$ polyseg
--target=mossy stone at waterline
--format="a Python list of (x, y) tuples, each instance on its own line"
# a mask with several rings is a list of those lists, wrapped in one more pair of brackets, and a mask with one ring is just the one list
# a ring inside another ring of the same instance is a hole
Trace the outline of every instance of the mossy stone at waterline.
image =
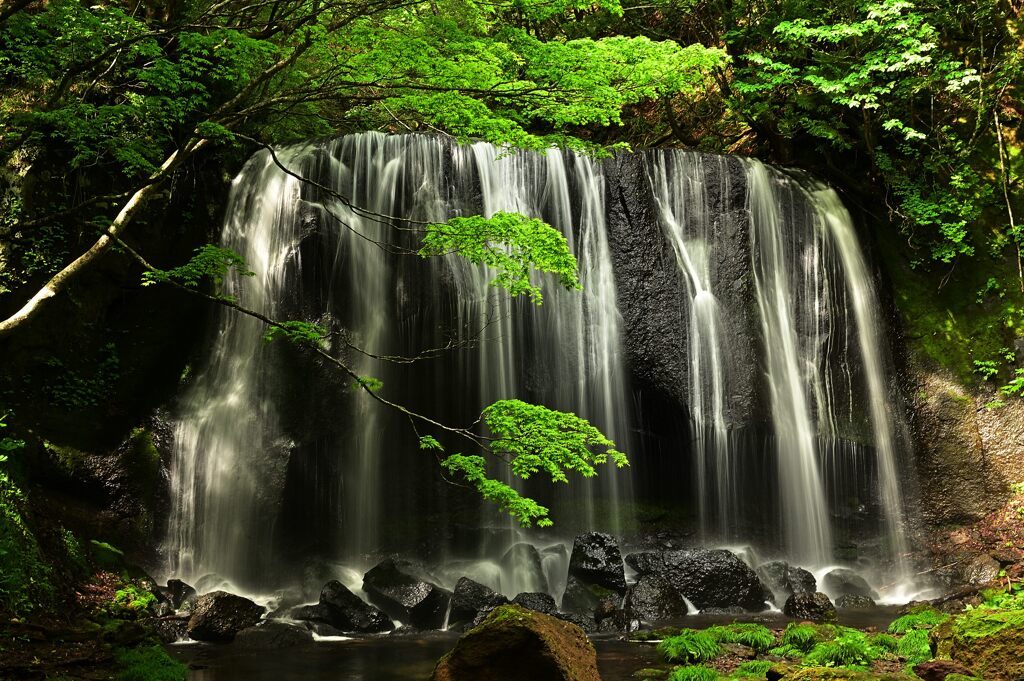
[(1001, 611), (973, 610), (955, 618), (952, 623), (950, 656), (953, 660), (964, 664), (981, 677), (993, 681), (1014, 681), (1024, 678), (1024, 610), (1009, 610)]
[(454, 648), (439, 660), (430, 681), (576, 681), (600, 681), (597, 665), (596, 651), (582, 629), (571, 623), (511, 604), (496, 607), (482, 623), (459, 639)]

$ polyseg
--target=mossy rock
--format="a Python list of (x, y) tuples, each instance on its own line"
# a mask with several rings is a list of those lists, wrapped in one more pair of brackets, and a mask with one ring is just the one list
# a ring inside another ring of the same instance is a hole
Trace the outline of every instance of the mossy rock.
[(1014, 681), (1024, 678), (1024, 610), (989, 611), (985, 610), (973, 610), (955, 618), (952, 624), (950, 658), (965, 665), (983, 678), (993, 681)]
[(439, 660), (431, 677), (431, 681), (572, 681), (600, 681), (597, 665), (596, 651), (582, 629), (573, 624), (511, 604), (496, 607), (480, 625), (463, 635), (452, 650)]
[(949, 619), (933, 628), (929, 633), (929, 643), (933, 658), (948, 658), (951, 656), (952, 644), (952, 636), (954, 620)]
[(632, 677), (638, 681), (659, 681), (666, 678), (669, 673), (669, 669), (645, 668), (633, 672)]
[(801, 667), (785, 664), (776, 664), (767, 672), (766, 679), (770, 681), (906, 681), (907, 677), (902, 675), (880, 674), (843, 668), (829, 667)]

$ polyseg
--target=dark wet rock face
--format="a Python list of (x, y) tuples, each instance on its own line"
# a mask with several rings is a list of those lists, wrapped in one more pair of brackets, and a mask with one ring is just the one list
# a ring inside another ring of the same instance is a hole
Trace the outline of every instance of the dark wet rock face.
[(337, 580), (332, 580), (325, 584), (321, 591), (319, 605), (331, 615), (331, 619), (326, 622), (344, 631), (353, 631), (365, 633), (377, 633), (391, 630), (394, 626), (385, 613), (362, 600)]
[(745, 610), (760, 611), (765, 609), (766, 588), (753, 570), (731, 552), (723, 549), (696, 549), (640, 553), (627, 557), (627, 561), (641, 576), (656, 575), (688, 599), (700, 610), (715, 608), (724, 609), (738, 607)]
[(819, 592), (794, 594), (789, 597), (785, 603), (783, 610), (786, 615), (794, 618), (819, 622), (826, 622), (835, 621), (837, 617), (836, 609), (826, 594)]
[(196, 641), (225, 642), (233, 640), (236, 634), (243, 629), (253, 626), (260, 621), (265, 609), (248, 599), (221, 591), (201, 595), (195, 602), (187, 627), (188, 636)]
[(165, 644), (171, 644), (185, 639), (187, 635), (188, 623), (188, 617), (181, 617), (173, 616), (171, 617), (162, 617), (150, 619), (145, 621), (156, 633), (157, 637)]
[(418, 629), (440, 629), (443, 625), (451, 594), (440, 587), (418, 576), (416, 569), (411, 563), (387, 558), (364, 575), (363, 588), (371, 602), (380, 608), (392, 618), (409, 624)]
[(198, 597), (196, 591), (193, 587), (182, 581), (177, 579), (169, 579), (166, 588), (159, 589), (160, 593), (170, 606), (176, 611), (192, 605)]
[(682, 617), (689, 613), (689, 608), (682, 593), (670, 582), (659, 574), (647, 574), (642, 576), (631, 586), (625, 602), (626, 608), (633, 616), (647, 622), (654, 622)]
[(239, 631), (234, 640), (234, 646), (252, 650), (272, 650), (288, 648), (312, 643), (313, 639), (309, 630), (279, 621), (270, 620)]
[(838, 610), (869, 610), (877, 606), (874, 600), (865, 596), (846, 594), (836, 599), (835, 604)]
[(513, 600), (513, 603), (527, 609), (546, 614), (552, 614), (556, 608), (555, 599), (548, 594), (537, 592), (526, 592), (518, 594)]
[(593, 532), (575, 537), (568, 573), (586, 584), (597, 585), (621, 594), (625, 594), (626, 586), (622, 556), (617, 543), (611, 535), (603, 533)]
[(778, 604), (784, 603), (790, 595), (798, 593), (814, 593), (817, 589), (817, 584), (813, 574), (801, 568), (791, 565), (784, 561), (772, 561), (762, 564), (757, 568), (756, 573), (763, 583), (772, 592), (774, 601)]
[(431, 677), (431, 681), (511, 681), (518, 679), (553, 681), (600, 681), (595, 649), (581, 629), (566, 621), (513, 605), (504, 605), (498, 607), (478, 626), (459, 639), (454, 648), (439, 661)]
[(466, 577), (462, 577), (456, 584), (452, 598), (452, 604), (449, 619), (449, 626), (461, 623), (470, 623), (476, 621), (481, 614), (485, 614), (496, 607), (508, 602), (507, 598), (486, 586)]
[(879, 597), (878, 593), (872, 589), (865, 579), (852, 570), (845, 568), (838, 568), (826, 574), (823, 580), (823, 587), (825, 591), (836, 597), (847, 595), (860, 596), (875, 599)]

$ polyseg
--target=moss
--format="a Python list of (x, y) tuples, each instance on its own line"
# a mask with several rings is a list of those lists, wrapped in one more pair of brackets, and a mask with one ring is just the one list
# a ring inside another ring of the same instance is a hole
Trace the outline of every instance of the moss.
[(79, 450), (69, 446), (58, 445), (48, 441), (44, 441), (43, 448), (48, 457), (65, 475), (69, 476), (73, 475), (82, 462), (87, 456), (87, 454)]
[(122, 588), (117, 590), (114, 598), (109, 607), (110, 612), (118, 617), (134, 618), (143, 614), (158, 601), (154, 594), (132, 583), (126, 583)]
[(897, 651), (900, 657), (906, 659), (910, 664), (914, 664), (928, 660), (932, 657), (931, 650), (929, 643), (929, 635), (928, 631), (920, 629), (916, 629), (908, 632), (899, 640)]
[(187, 674), (187, 666), (171, 658), (160, 644), (126, 649), (120, 649), (115, 655), (115, 660), (118, 667), (118, 671), (115, 677), (116, 681), (185, 681)]
[(127, 566), (124, 554), (122, 551), (107, 543), (96, 540), (90, 540), (90, 552), (96, 565), (104, 569), (116, 572), (124, 570)]
[(902, 634), (915, 629), (930, 629), (937, 625), (942, 623), (949, 619), (949, 615), (944, 613), (939, 612), (931, 608), (921, 608), (902, 616), (891, 622), (888, 628), (889, 633), (896, 634)]
[(664, 679), (668, 674), (670, 670), (653, 668), (646, 668), (635, 671), (631, 676), (638, 681), (651, 681)]
[(0, 609), (17, 616), (23, 616), (41, 607), (46, 608), (52, 605), (55, 599), (56, 591), (52, 583), (53, 575), (52, 569), (45, 560), (35, 536), (25, 518), (27, 503), (25, 496), (5, 472), (0, 471), (0, 564), (3, 568), (0, 572)]
[(702, 665), (690, 666), (679, 667), (672, 671), (668, 678), (668, 681), (717, 681), (721, 678), (717, 671)]
[(751, 660), (742, 663), (731, 673), (730, 678), (737, 679), (757, 679), (764, 678), (774, 664), (765, 660)]
[(984, 678), (996, 681), (1024, 678), (1024, 610), (1007, 610), (1003, 611), (973, 610), (953, 618), (951, 635), (950, 658), (967, 665)]

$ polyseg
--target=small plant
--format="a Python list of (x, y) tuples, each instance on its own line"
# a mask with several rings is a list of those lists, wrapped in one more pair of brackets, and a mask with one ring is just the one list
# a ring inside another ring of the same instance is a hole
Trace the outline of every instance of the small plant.
[(893, 653), (897, 652), (899, 641), (894, 636), (884, 633), (879, 633), (869, 637), (869, 642), (878, 649)]
[(160, 645), (121, 649), (115, 653), (115, 661), (119, 669), (115, 677), (116, 681), (185, 681), (187, 674), (187, 667), (181, 663), (171, 658)]
[(929, 635), (928, 631), (921, 629), (915, 629), (910, 631), (900, 639), (897, 652), (900, 657), (906, 659), (910, 664), (914, 664), (928, 660), (932, 658), (929, 642)]
[(783, 647), (788, 646), (804, 653), (809, 652), (815, 645), (829, 637), (825, 635), (832, 633), (831, 628), (821, 627), (809, 624), (789, 623), (783, 633), (781, 642)]
[(136, 617), (144, 612), (157, 601), (154, 594), (133, 584), (129, 583), (117, 591), (110, 607), (111, 614), (121, 617)]
[(668, 678), (668, 681), (717, 681), (721, 678), (717, 671), (702, 665), (679, 667), (672, 671)]
[(915, 629), (929, 629), (942, 623), (949, 619), (949, 615), (937, 611), (933, 609), (927, 608), (902, 616), (891, 622), (888, 628), (888, 632), (892, 634), (903, 634)]
[(773, 665), (772, 662), (765, 660), (750, 660), (739, 665), (733, 672), (730, 677), (736, 679), (755, 679), (764, 678)]
[(728, 625), (710, 627), (704, 631), (713, 637), (720, 643), (735, 643), (750, 647), (759, 652), (765, 652), (775, 644), (775, 636), (767, 627), (756, 623), (733, 623)]
[(691, 629), (682, 629), (678, 635), (664, 639), (658, 646), (658, 651), (664, 656), (667, 661), (681, 663), (702, 662), (712, 659), (721, 653), (721, 648), (715, 638), (704, 632)]
[(824, 666), (843, 666), (866, 667), (872, 663), (882, 652), (871, 645), (864, 633), (851, 629), (844, 629), (835, 639), (818, 643), (804, 658), (805, 664)]

